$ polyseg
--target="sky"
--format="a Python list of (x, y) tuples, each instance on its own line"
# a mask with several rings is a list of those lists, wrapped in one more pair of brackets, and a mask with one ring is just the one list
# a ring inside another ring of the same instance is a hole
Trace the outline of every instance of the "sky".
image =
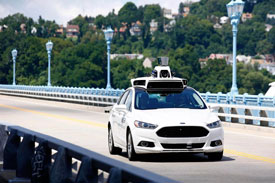
[[(0, 0), (0, 18), (17, 13), (21, 13), (28, 17), (30, 17), (37, 21), (39, 16), (41, 15), (43, 19), (50, 20), (55, 20), (58, 24), (62, 24), (66, 27), (67, 22), (80, 14), (83, 16), (92, 16), (94, 17), (100, 14), (105, 16), (114, 9), (117, 14), (119, 10), (128, 0)], [(131, 2), (135, 3), (137, 7), (141, 5), (150, 4), (159, 4), (163, 8), (172, 9), (172, 13), (178, 13), (179, 2), (194, 1), (199, 1), (197, 0), (132, 0)]]

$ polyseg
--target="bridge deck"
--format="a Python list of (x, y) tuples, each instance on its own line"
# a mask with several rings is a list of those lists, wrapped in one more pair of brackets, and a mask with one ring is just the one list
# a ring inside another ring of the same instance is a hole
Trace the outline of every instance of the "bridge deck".
[(241, 128), (225, 127), (225, 152), (223, 160), (219, 162), (209, 162), (207, 158), (201, 154), (195, 155), (154, 155), (142, 157), (141, 161), (133, 162), (129, 162), (125, 154), (113, 156), (109, 156), (107, 145), (107, 126), (108, 114), (102, 113), (103, 109), (80, 105), (63, 103), (48, 101), (5, 96), (0, 95), (0, 122), (7, 122), (11, 123), (59, 138), (116, 159), (163, 175), (182, 182), (263, 182), (274, 182), (275, 178), (275, 134), (254, 131)]

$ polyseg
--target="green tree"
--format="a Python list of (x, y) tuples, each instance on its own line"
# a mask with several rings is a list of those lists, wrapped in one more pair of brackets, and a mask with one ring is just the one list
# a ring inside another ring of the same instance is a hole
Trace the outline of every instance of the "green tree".
[(157, 19), (161, 18), (162, 20), (162, 14), (161, 7), (157, 4), (153, 4), (151, 5), (145, 5), (144, 10), (144, 17), (143, 21), (145, 24), (149, 24), (150, 23), (152, 19)]
[(275, 13), (275, 1), (273, 0), (266, 0), (262, 1), (258, 1), (256, 5), (254, 7), (252, 12), (254, 16), (255, 14), (254, 19), (255, 19), (259, 22), (265, 22), (266, 18), (266, 15), (269, 13)]
[(260, 41), (257, 43), (256, 50), (256, 52), (259, 54), (272, 53), (273, 45), (265, 39)]
[(184, 4), (181, 2), (179, 5), (178, 12), (179, 14), (183, 14), (184, 12)]
[(118, 13), (118, 17), (121, 22), (123, 22), (127, 23), (127, 24), (129, 28), (132, 22), (136, 22), (138, 17), (138, 10), (135, 4), (131, 2), (127, 2), (119, 11)]
[(275, 27), (273, 27), (268, 33), (267, 38), (268, 42), (273, 46), (271, 52), (273, 54), (275, 54)]
[(104, 24), (105, 26), (106, 22), (105, 17), (101, 15), (97, 15), (99, 16), (96, 16), (95, 20), (95, 24), (98, 29), (101, 29)]

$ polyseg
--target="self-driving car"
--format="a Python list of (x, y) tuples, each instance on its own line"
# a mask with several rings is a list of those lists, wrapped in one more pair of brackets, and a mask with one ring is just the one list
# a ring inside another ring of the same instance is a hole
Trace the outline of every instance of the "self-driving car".
[(133, 79), (131, 80), (132, 86), (125, 91), (114, 106), (110, 112), (110, 116), (108, 124), (108, 145), (110, 154), (118, 154), (123, 150), (127, 150), (128, 160), (136, 160), (140, 154), (155, 153), (204, 153), (211, 160), (221, 160), (223, 156), (224, 132), (219, 119), (209, 108), (196, 90), (186, 85), (188, 80), (174, 77), (167, 63), (164, 62), (161, 66), (156, 66), (152, 73), (152, 76)]

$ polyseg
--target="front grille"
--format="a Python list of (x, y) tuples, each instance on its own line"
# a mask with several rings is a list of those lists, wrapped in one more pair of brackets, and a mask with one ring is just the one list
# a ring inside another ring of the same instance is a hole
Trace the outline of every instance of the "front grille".
[(162, 147), (166, 149), (190, 149), (197, 148), (201, 148), (203, 147), (205, 143), (201, 143), (187, 144), (169, 144), (161, 143)]
[(159, 137), (166, 137), (171, 138), (186, 137), (184, 138), (193, 137), (203, 137), (208, 135), (209, 131), (206, 129), (202, 127), (192, 126), (177, 126), (173, 127), (165, 127), (161, 129), (156, 132)]

